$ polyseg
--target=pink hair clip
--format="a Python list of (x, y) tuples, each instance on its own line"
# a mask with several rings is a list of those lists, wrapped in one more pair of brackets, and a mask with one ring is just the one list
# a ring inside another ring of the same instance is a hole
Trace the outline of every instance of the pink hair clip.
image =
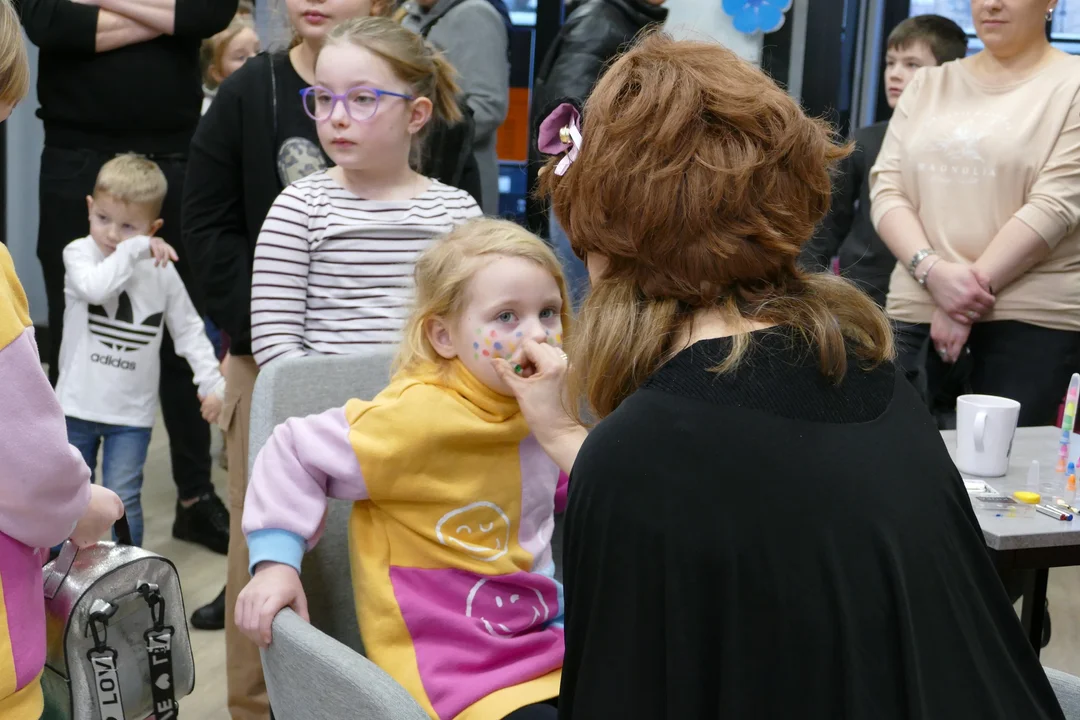
[(538, 133), (538, 149), (544, 154), (553, 156), (565, 153), (553, 172), (561, 177), (577, 158), (582, 144), (582, 137), (580, 127), (580, 112), (572, 103), (564, 102), (556, 107), (541, 124)]

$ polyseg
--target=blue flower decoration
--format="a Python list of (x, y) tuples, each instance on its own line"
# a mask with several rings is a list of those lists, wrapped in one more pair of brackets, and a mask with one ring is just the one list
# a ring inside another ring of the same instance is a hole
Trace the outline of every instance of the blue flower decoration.
[(733, 18), (735, 28), (740, 32), (746, 34), (753, 34), (757, 32), (769, 33), (780, 29), (784, 22), (784, 13), (791, 8), (793, 0), (723, 0), (722, 6), (724, 11)]

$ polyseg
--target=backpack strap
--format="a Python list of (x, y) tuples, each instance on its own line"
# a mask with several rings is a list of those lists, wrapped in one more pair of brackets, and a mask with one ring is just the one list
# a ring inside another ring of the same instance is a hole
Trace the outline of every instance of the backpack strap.
[(164, 624), (165, 610), (165, 601), (158, 586), (144, 582), (137, 590), (149, 606), (153, 623), (152, 628), (143, 634), (147, 653), (154, 713), (156, 720), (173, 720), (178, 717), (178, 704), (175, 698), (175, 679), (172, 657), (172, 639), (174, 635), (174, 628)]
[(95, 645), (86, 653), (92, 671), (99, 717), (103, 719), (123, 718), (124, 714), (119, 675), (117, 651), (108, 645), (108, 622), (118, 609), (115, 605), (98, 600), (92, 605), (88, 623)]
[(432, 22), (421, 28), (420, 33), (418, 33), (426, 40), (432, 28), (449, 12), (466, 1), (467, 0), (452, 0)]

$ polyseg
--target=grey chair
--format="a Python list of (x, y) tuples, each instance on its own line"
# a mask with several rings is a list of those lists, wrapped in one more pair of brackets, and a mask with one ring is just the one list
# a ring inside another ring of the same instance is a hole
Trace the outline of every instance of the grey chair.
[[(310, 626), (288, 609), (278, 614), (273, 624), (273, 644), (261, 654), (270, 702), (276, 717), (292, 720), (323, 720), (327, 718), (358, 717), (380, 720), (425, 720), (428, 716), (402, 687), (365, 657), (358, 630), (350, 572), (347, 525), (352, 503), (331, 500), (324, 534), (316, 547), (303, 558), (302, 578), (309, 604)], [(290, 418), (316, 413), (341, 405), (351, 398), (370, 399), (383, 389), (389, 380), (392, 353), (382, 352), (378, 354), (303, 358), (275, 362), (261, 371), (254, 388), (249, 438), (251, 464), (277, 425)]]
[(1051, 668), (1044, 668), (1047, 676), (1063, 711), (1066, 720), (1080, 720), (1080, 678)]

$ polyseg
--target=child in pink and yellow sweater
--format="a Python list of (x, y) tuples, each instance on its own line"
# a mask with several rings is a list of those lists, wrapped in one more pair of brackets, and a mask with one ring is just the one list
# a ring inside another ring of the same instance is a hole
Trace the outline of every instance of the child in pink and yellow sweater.
[(259, 644), (268, 644), (273, 617), (286, 605), (305, 613), (306, 601), (298, 575), (302, 554), (318, 540), (328, 497), (356, 501), (350, 522), (350, 550), (360, 630), (369, 657), (400, 683), (434, 719), (555, 718), (563, 658), (562, 587), (556, 579), (551, 546), (555, 510), (565, 501), (566, 478), (539, 446), (508, 387), (492, 365), (495, 357), (521, 364), (525, 342), (539, 343), (558, 353), (570, 306), (557, 258), (546, 245), (520, 227), (504, 221), (475, 220), (461, 226), (423, 253), (416, 265), (416, 300), (391, 384), (372, 401), (351, 400), (346, 406), (280, 425), (257, 458), (249, 484), (243, 522), (255, 575), (237, 602), (236, 623)]

